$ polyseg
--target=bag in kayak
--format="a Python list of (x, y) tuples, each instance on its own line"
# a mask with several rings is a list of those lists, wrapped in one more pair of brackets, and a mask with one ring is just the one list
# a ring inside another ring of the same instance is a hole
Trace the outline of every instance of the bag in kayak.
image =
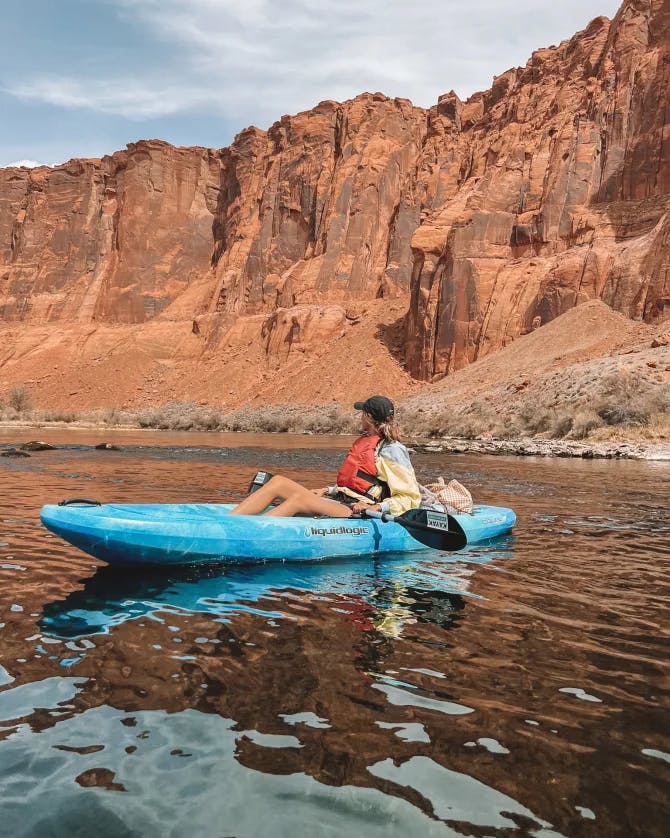
[(446, 485), (444, 480), (441, 476), (436, 483), (420, 486), (422, 500), (421, 507), (442, 511), (451, 514), (467, 513), (472, 514), (474, 506), (472, 496), (468, 489), (455, 479), (450, 480)]

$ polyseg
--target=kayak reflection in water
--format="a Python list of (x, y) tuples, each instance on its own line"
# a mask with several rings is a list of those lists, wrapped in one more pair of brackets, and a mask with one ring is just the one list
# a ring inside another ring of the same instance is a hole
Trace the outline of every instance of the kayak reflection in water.
[[(421, 495), (407, 449), (400, 441), (400, 436), (395, 421), (395, 410), (392, 400), (378, 395), (354, 404), (355, 409), (361, 411), (360, 424), (362, 435), (354, 442), (337, 475), (336, 485), (311, 490), (288, 478), (277, 475), (230, 511), (230, 515), (258, 515), (288, 517), (298, 515), (318, 515), (330, 517), (347, 518), (364, 510), (372, 510), (398, 515), (420, 506)], [(280, 498), (280, 504), (268, 510), (269, 504)]]

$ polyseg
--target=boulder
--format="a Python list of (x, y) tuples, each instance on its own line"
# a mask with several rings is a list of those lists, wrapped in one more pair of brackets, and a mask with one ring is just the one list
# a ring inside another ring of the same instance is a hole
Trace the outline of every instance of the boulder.
[(56, 446), (51, 445), (51, 444), (39, 441), (30, 441), (25, 443), (20, 446), (21, 450), (26, 451), (35, 451), (56, 450)]

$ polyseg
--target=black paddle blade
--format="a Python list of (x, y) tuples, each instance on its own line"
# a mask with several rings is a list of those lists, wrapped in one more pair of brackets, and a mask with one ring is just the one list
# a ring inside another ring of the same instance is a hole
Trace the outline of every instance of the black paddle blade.
[(447, 514), (424, 509), (413, 509), (399, 516), (394, 516), (393, 521), (402, 526), (418, 541), (426, 546), (436, 550), (449, 551), (459, 550), (466, 546), (467, 540), (465, 533), (453, 516)]

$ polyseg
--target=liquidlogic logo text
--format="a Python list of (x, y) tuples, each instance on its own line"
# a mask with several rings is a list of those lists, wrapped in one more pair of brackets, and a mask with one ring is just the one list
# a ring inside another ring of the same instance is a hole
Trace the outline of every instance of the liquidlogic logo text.
[(341, 525), (328, 528), (311, 526), (305, 528), (304, 535), (310, 536), (347, 535), (352, 535), (357, 536), (365, 534), (368, 532), (367, 528), (362, 526), (351, 526)]

